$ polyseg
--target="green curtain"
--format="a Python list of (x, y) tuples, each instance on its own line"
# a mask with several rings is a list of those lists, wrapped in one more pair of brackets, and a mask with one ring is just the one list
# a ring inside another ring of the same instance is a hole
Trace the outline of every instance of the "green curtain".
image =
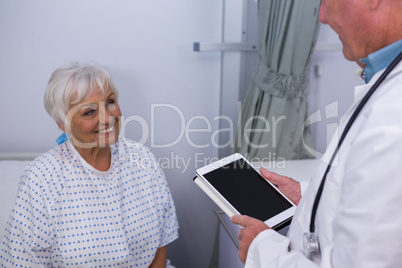
[(308, 93), (307, 86), (309, 78), (310, 60), (316, 41), (320, 25), (318, 18), (320, 0), (259, 0), (258, 6), (259, 26), (259, 63), (254, 73), (244, 103), (243, 101), (234, 152), (238, 152), (250, 159), (259, 159), (268, 158), (272, 160), (280, 157), (286, 159), (299, 159), (312, 157), (305, 149), (302, 138), (309, 147), (313, 147), (312, 137), (310, 128), (303, 128), (303, 124), (308, 117)]

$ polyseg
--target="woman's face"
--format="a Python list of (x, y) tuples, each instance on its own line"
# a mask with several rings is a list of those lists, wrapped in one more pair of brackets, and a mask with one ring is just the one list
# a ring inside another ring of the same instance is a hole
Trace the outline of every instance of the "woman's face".
[(72, 135), (74, 146), (81, 148), (108, 147), (117, 141), (120, 130), (120, 122), (121, 112), (117, 100), (117, 98), (112, 91), (108, 89), (104, 96), (100, 90), (94, 90), (93, 94), (83, 99), (80, 103), (71, 105), (67, 118), (71, 123), (70, 131)]

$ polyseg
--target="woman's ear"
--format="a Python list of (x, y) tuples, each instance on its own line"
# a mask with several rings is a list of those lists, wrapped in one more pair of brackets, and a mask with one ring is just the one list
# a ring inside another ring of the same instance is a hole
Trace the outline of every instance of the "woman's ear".
[(57, 122), (57, 124), (62, 131), (65, 132), (64, 124), (63, 126), (61, 123)]

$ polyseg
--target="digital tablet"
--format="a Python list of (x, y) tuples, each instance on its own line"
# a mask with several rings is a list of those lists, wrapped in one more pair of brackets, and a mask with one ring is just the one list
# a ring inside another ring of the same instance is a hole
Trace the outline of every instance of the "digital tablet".
[(276, 229), (285, 225), (290, 222), (297, 206), (291, 201), (275, 186), (263, 178), (258, 171), (254, 169), (248, 161), (240, 154), (236, 153), (196, 170), (197, 177), (194, 180), (200, 188), (206, 192), (209, 197), (213, 199), (218, 206), (230, 217), (234, 215), (247, 215), (263, 221), (271, 228)]

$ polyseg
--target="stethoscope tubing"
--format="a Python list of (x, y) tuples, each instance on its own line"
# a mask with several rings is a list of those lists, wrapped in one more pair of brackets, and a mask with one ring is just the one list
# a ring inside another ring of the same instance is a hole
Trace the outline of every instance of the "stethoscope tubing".
[(338, 143), (327, 167), (318, 189), (313, 205), (310, 223), (310, 233), (315, 233), (315, 220), (319, 203), (322, 195), (326, 179), (336, 155), (337, 155), (338, 151), (351, 127), (357, 117), (363, 108), (375, 91), (386, 78), (389, 74), (398, 64), (402, 58), (402, 51), (392, 62), (363, 98), (353, 113), (344, 130)]

